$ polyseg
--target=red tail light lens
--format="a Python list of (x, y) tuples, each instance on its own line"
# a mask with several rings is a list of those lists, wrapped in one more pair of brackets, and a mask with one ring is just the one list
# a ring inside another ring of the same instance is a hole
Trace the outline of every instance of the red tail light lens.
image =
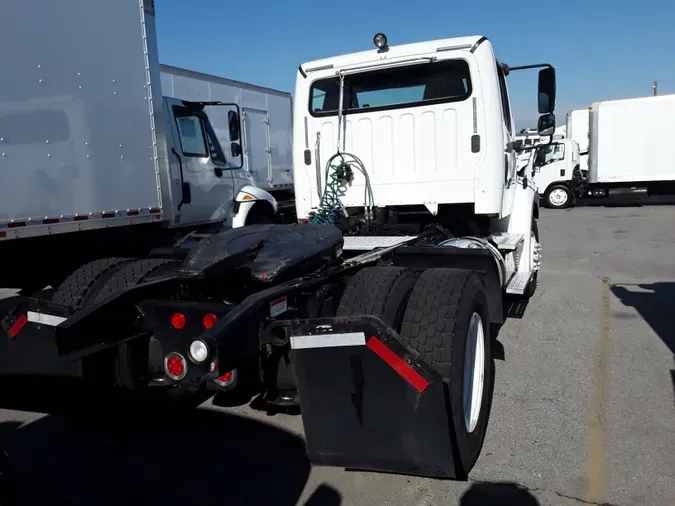
[(206, 314), (203, 318), (203, 325), (205, 329), (209, 329), (213, 327), (217, 322), (218, 318), (215, 314), (209, 313), (210, 314)]
[(173, 379), (178, 380), (183, 378), (186, 373), (186, 369), (187, 365), (185, 359), (180, 355), (176, 353), (173, 353), (166, 356), (165, 361), (165, 368), (167, 375)]
[(180, 330), (180, 329), (184, 328), (185, 324), (186, 324), (186, 320), (185, 316), (181, 313), (174, 313), (171, 317), (170, 321), (173, 328)]

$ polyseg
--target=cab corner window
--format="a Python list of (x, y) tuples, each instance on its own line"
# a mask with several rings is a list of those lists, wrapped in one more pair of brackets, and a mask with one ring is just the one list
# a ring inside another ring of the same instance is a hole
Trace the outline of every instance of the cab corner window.
[(200, 157), (207, 157), (209, 156), (206, 144), (205, 135), (200, 118), (185, 108), (173, 107), (174, 112), (180, 139), (182, 152), (185, 156)]

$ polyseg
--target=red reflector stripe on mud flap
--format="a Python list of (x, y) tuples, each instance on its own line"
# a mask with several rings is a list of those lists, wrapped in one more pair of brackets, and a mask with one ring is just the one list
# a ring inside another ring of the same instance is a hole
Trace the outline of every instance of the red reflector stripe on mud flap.
[(17, 319), (11, 326), (8, 331), (10, 338), (15, 338), (18, 334), (28, 322), (26, 314), (21, 314)]
[(428, 386), (429, 382), (424, 378), (407, 363), (384, 344), (380, 340), (373, 336), (366, 342), (368, 347), (391, 367), (403, 378), (411, 384), (418, 392), (422, 393)]

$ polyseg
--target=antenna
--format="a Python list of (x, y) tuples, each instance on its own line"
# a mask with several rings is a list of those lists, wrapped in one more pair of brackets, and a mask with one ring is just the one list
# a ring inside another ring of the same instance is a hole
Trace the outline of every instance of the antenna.
[(658, 81), (654, 80), (653, 83), (653, 95), (656, 96), (657, 96), (658, 92)]

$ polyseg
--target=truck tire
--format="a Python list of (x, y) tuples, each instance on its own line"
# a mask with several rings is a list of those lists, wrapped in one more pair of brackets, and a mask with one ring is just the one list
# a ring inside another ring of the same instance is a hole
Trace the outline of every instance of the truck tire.
[(157, 275), (179, 263), (177, 260), (169, 259), (154, 259), (137, 260), (126, 265), (119, 269), (102, 284), (92, 299), (91, 303), (98, 303), (110, 296), (119, 293), (148, 279), (153, 276)]
[[(126, 390), (139, 390), (147, 386), (149, 378), (148, 361), (150, 336), (146, 338), (139, 338), (120, 344), (116, 349), (114, 360), (114, 380), (116, 385)], [(128, 263), (119, 269), (102, 284), (91, 298), (91, 304), (98, 303), (110, 296), (123, 291), (144, 281), (153, 276), (178, 264), (176, 260), (164, 259), (144, 259)]]
[(490, 324), (487, 298), (482, 276), (474, 271), (458, 269), (429, 269), (422, 273), (411, 294), (404, 317), (401, 334), (413, 348), (419, 352), (421, 358), (443, 377), (449, 393), (449, 415), (456, 448), (456, 460), (459, 466), (458, 473), (468, 475), (480, 454), (487, 428), (491, 405), (494, 371), (491, 353)]
[(69, 306), (76, 311), (86, 306), (90, 298), (106, 280), (122, 267), (132, 262), (135, 259), (127, 258), (105, 258), (90, 262), (80, 267), (67, 276), (54, 293), (51, 301)]
[(348, 282), (335, 315), (345, 317), (363, 315), (370, 315), (378, 317), (386, 324), (399, 332), (408, 299), (419, 276), (418, 272), (399, 267), (368, 267), (357, 272)]
[(569, 207), (572, 205), (574, 196), (572, 192), (568, 186), (563, 184), (555, 184), (548, 188), (544, 196), (545, 203), (548, 208), (559, 209), (564, 209)]

